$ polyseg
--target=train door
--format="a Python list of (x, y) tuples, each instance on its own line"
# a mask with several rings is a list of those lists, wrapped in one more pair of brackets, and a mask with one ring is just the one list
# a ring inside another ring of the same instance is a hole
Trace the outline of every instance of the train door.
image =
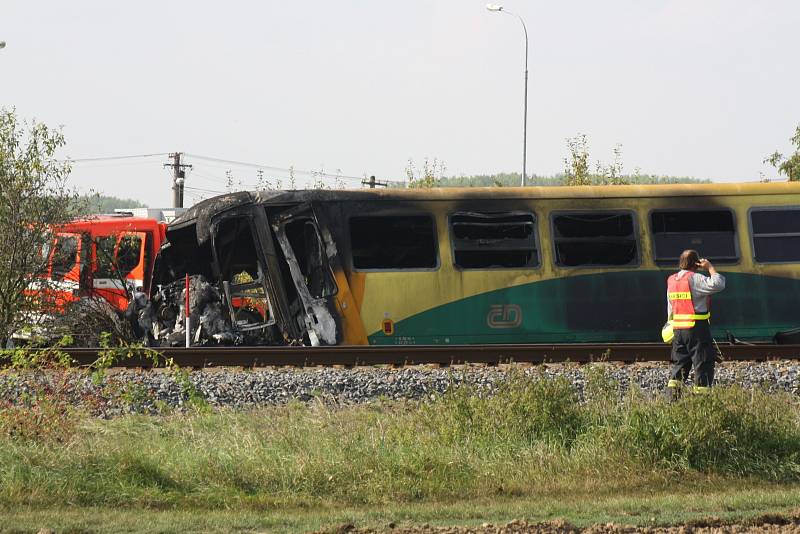
[(319, 223), (310, 204), (304, 204), (278, 214), (271, 219), (272, 227), (288, 267), (290, 278), (284, 282), (291, 285), (296, 293), (297, 302), (292, 306), (296, 320), (303, 323), (311, 345), (334, 345), (340, 343), (343, 338), (336, 305), (336, 297), (338, 290), (328, 256), (334, 256), (336, 248), (328, 232), (321, 232)]
[(117, 310), (124, 311), (127, 307), (129, 299), (129, 288), (145, 287), (145, 280), (147, 249), (147, 232), (121, 232), (105, 236), (99, 236), (95, 238), (95, 267), (93, 275), (93, 285), (94, 294), (105, 299)]
[(252, 217), (249, 212), (241, 213), (233, 212), (226, 215), (212, 224), (212, 247), (215, 266), (229, 316), (235, 329), (251, 339), (251, 342), (270, 342), (268, 327), (275, 323), (275, 317), (268, 291), (268, 280), (259, 251), (259, 244)]

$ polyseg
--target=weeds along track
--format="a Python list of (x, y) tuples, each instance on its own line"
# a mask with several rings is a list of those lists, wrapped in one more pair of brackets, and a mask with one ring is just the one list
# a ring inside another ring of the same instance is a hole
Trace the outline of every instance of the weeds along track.
[[(621, 343), (617, 344), (566, 344), (560, 345), (538, 344), (350, 346), (302, 347), (219, 347), (163, 348), (155, 349), (165, 358), (156, 358), (159, 362), (166, 358), (181, 367), (195, 368), (214, 367), (263, 367), (286, 366), (304, 367), (327, 366), (359, 366), (390, 365), (394, 366), (479, 364), (492, 365), (507, 363), (585, 363), (603, 361), (627, 363), (669, 361), (670, 346), (662, 343)], [(737, 361), (800, 360), (800, 345), (756, 344), (719, 344), (723, 360)], [(112, 367), (145, 368), (154, 367), (154, 359), (132, 348), (127, 358), (116, 358)], [(102, 355), (103, 349), (81, 348), (63, 349), (79, 365), (90, 366)]]

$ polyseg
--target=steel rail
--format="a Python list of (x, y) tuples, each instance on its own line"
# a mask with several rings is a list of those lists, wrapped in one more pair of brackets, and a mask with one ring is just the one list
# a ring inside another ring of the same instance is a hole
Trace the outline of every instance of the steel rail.
[[(292, 346), (157, 348), (158, 353), (182, 367), (202, 368), (207, 367), (260, 367), (283, 366), (309, 367), (318, 366), (364, 366), (383, 365), (402, 366), (432, 364), (444, 366), (464, 364), (482, 364), (493, 365), (512, 362), (533, 364), (574, 362), (583, 363), (602, 361), (630, 363), (669, 361), (670, 346), (660, 343), (607, 343), (601, 344), (509, 344), (467, 345), (411, 345), (296, 347)], [(726, 361), (761, 361), (781, 359), (800, 359), (800, 345), (750, 344), (723, 344), (719, 346)], [(100, 348), (65, 349), (77, 365), (90, 366), (97, 360)], [(113, 367), (149, 368), (154, 366), (153, 358), (136, 355), (114, 363)]]

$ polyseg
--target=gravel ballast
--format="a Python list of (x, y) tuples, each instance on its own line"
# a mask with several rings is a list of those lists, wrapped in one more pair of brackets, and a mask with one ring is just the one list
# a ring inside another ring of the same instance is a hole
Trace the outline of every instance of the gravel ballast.
[[(349, 369), (329, 368), (289, 368), (244, 370), (236, 368), (220, 368), (185, 372), (126, 370), (110, 370), (98, 378), (85, 371), (52, 372), (7, 370), (0, 372), (0, 403), (23, 404), (41, 392), (55, 389), (63, 393), (77, 405), (85, 404), (100, 416), (108, 417), (128, 413), (157, 413), (185, 407), (193, 399), (204, 399), (210, 406), (240, 409), (283, 404), (292, 401), (350, 405), (383, 400), (423, 400), (444, 392), (453, 385), (469, 384), (489, 394), (513, 372), (546, 377), (565, 376), (582, 395), (588, 374), (600, 366), (610, 374), (624, 392), (633, 384), (646, 393), (657, 394), (663, 392), (668, 376), (669, 363), (643, 364), (625, 365), (608, 363), (587, 365), (551, 364), (536, 366), (503, 366), (497, 367), (463, 366), (439, 369), (420, 366), (397, 369), (369, 367)], [(746, 388), (756, 387), (800, 395), (800, 361), (778, 361), (774, 362), (728, 362), (717, 367), (716, 384), (738, 384)]]

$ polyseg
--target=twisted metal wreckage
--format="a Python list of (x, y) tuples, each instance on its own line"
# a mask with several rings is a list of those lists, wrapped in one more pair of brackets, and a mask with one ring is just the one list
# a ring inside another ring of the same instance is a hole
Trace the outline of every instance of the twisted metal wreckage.
[[(280, 202), (281, 193), (264, 191), (257, 193), (242, 192), (208, 200), (193, 206), (166, 228), (166, 239), (154, 264), (151, 298), (143, 291), (134, 292), (126, 314), (136, 335), (152, 345), (177, 346), (188, 340), (193, 345), (209, 344), (262, 345), (286, 344), (337, 345), (337, 322), (333, 313), (331, 259), (336, 257), (336, 249), (328, 231), (321, 230), (309, 202), (298, 202), (297, 193), (293, 194), (289, 205)], [(187, 314), (190, 333), (186, 335)]]

